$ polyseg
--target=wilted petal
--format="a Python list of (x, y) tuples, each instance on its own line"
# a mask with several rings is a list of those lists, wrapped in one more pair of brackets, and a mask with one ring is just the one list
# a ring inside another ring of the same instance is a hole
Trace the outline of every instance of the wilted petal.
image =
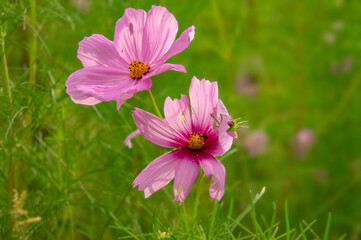
[(142, 135), (150, 141), (160, 146), (171, 148), (178, 148), (182, 146), (178, 141), (179, 136), (169, 125), (169, 124), (155, 116), (143, 110), (137, 108), (132, 111), (132, 115), (135, 122)]
[(134, 131), (128, 135), (124, 141), (124, 146), (125, 144), (128, 148), (132, 148), (132, 144), (131, 141), (136, 135), (140, 134), (140, 133), (139, 129), (138, 129)]
[(144, 52), (144, 57), (146, 61), (151, 65), (156, 64), (158, 59), (162, 57), (169, 49), (173, 43), (177, 34), (178, 30), (178, 25), (177, 21), (173, 15), (165, 8), (160, 6), (153, 6), (149, 11), (147, 15), (145, 26), (144, 41), (147, 40), (149, 47), (147, 52)]
[(218, 99), (218, 89), (217, 82), (211, 82), (204, 79), (200, 81), (195, 77), (193, 77), (191, 83), (189, 91), (191, 105), (191, 109), (194, 129), (195, 132), (201, 131), (205, 131), (207, 129), (212, 125), (213, 119), (210, 115), (215, 113), (215, 109), (217, 105)]
[(174, 202), (179, 201), (181, 205), (182, 204), (186, 198), (198, 174), (199, 170), (199, 166), (198, 161), (194, 158), (193, 154), (189, 154), (186, 150), (181, 149), (180, 152), (183, 158), (182, 160), (177, 167), (175, 172), (174, 189), (173, 187), (175, 197)]
[(112, 41), (109, 40), (105, 37), (98, 34), (94, 34), (89, 37), (85, 37), (80, 43), (79, 41), (79, 46), (77, 56), (82, 63), (84, 67), (95, 66), (99, 65), (109, 67), (116, 68), (120, 68), (127, 71), (127, 64), (119, 55)]
[(195, 33), (195, 28), (196, 27), (192, 26), (190, 27), (184, 31), (182, 33), (180, 36), (174, 43), (169, 50), (162, 59), (161, 62), (165, 62), (166, 61), (171, 57), (183, 51), (188, 47), (190, 42), (193, 40)]
[(169, 152), (159, 157), (151, 162), (136, 178), (133, 183), (133, 187), (139, 186), (138, 191), (144, 191), (145, 199), (166, 185), (174, 178), (175, 174), (175, 170), (180, 162), (178, 158), (177, 150), (175, 151)]
[(109, 101), (118, 99), (124, 91), (125, 92), (129, 88), (133, 87), (136, 83), (136, 82), (128, 76), (130, 75), (120, 70), (109, 68), (101, 66), (91, 66), (78, 70), (70, 75), (66, 82), (67, 92), (75, 103), (81, 104), (92, 105), (100, 102), (101, 101)]
[(219, 202), (222, 197), (224, 193), (225, 178), (225, 174), (226, 172), (224, 167), (222, 163), (210, 154), (201, 154), (203, 155), (199, 155), (199, 162), (206, 176), (211, 179), (211, 181), (209, 191), (211, 197), (217, 199)]
[(147, 13), (143, 10), (136, 10), (131, 8), (127, 8), (124, 13), (123, 17), (118, 20), (116, 24), (114, 39), (114, 43), (116, 48), (121, 56), (130, 64), (134, 60), (138, 60), (145, 61), (142, 58), (144, 49), (148, 48), (147, 41), (143, 42), (143, 35), (146, 18)]

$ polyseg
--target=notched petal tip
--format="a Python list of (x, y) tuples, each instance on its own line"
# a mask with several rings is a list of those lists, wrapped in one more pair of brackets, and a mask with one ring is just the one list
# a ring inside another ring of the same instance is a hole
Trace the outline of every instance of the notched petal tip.
[(189, 39), (189, 41), (192, 41), (194, 39), (195, 33), (195, 27), (193, 26), (190, 27), (190, 32), (188, 33)]

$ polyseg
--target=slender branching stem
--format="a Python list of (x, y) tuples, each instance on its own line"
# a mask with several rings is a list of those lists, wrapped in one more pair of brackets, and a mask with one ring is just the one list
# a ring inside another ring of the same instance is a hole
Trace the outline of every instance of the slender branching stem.
[(37, 34), (36, 32), (37, 26), (36, 4), (36, 0), (30, 0), (29, 2), (30, 6), (29, 23), (34, 28), (30, 30), (29, 35), (29, 81), (32, 83), (36, 83), (36, 79), (37, 61)]
[[(8, 102), (9, 106), (9, 119), (12, 119), (13, 112), (12, 105), (12, 97), (10, 84), (5, 49), (5, 36), (6, 36), (4, 24), (3, 22), (0, 26), (0, 49), (1, 47), (0, 64), (1, 76), (3, 83), (3, 90)], [(8, 210), (11, 211), (12, 207), (12, 203), (15, 186), (15, 162), (12, 156), (13, 142), (14, 132), (11, 128), (11, 135), (8, 141), (8, 150), (7, 159), (8, 167), (7, 165), (8, 177), (8, 193), (7, 191)], [(11, 225), (10, 229), (12, 229), (12, 220), (13, 219), (9, 218), (9, 225)]]
[(157, 115), (158, 115), (160, 119), (163, 119), (162, 115), (159, 110), (159, 108), (158, 108), (154, 98), (150, 89), (148, 90), (149, 94), (150, 97), (154, 107)]
[(9, 79), (7, 63), (5, 51), (5, 31), (4, 26), (2, 23), (0, 26), (0, 40), (1, 54), (0, 58), (1, 64), (1, 78), (2, 76), (4, 94), (8, 100), (9, 102), (10, 107), (12, 103), (11, 102), (12, 100), (11, 95), (12, 97)]

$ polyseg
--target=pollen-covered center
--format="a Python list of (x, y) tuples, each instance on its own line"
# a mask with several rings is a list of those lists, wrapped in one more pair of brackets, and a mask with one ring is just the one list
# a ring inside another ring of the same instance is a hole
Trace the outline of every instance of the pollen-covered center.
[(188, 139), (189, 140), (188, 147), (195, 150), (199, 150), (202, 149), (205, 144), (204, 139), (206, 138), (205, 135), (204, 135), (199, 132), (200, 133), (192, 133)]
[(134, 61), (130, 64), (129, 69), (130, 77), (134, 79), (139, 79), (145, 74), (148, 72), (149, 68), (146, 64), (141, 61), (133, 60)]

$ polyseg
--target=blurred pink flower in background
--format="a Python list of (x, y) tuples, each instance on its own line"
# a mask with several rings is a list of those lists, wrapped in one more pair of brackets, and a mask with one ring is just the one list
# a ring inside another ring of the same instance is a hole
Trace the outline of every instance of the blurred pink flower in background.
[(330, 72), (333, 74), (342, 74), (340, 73), (346, 74), (350, 73), (353, 70), (354, 66), (354, 57), (350, 55), (347, 56), (343, 58), (345, 59), (338, 61), (333, 61), (330, 66)]
[(236, 92), (241, 95), (246, 95), (251, 97), (255, 97), (256, 96), (258, 92), (258, 88), (254, 75), (250, 73), (247, 73), (242, 76), (239, 76), (236, 80)]
[(256, 156), (261, 154), (265, 152), (269, 141), (269, 137), (268, 137), (267, 133), (262, 130), (257, 130), (247, 134), (243, 142), (244, 146), (244, 147), (251, 156)]
[(85, 13), (89, 11), (90, 4), (90, 0), (71, 0), (77, 9), (78, 9), (82, 12)]
[(336, 36), (335, 33), (331, 32), (326, 32), (323, 34), (323, 38), (325, 42), (326, 43), (330, 45), (334, 44), (336, 40)]
[(148, 13), (143, 10), (137, 10), (130, 8), (126, 9), (123, 17), (118, 20), (115, 28), (114, 41), (110, 41), (102, 35), (94, 34), (89, 37), (85, 37), (79, 44), (78, 52), (77, 56), (85, 68), (76, 71), (69, 76), (66, 83), (67, 91), (73, 101), (78, 104), (93, 105), (103, 101), (108, 101), (117, 100), (117, 110), (128, 99), (138, 92), (150, 89), (152, 84), (149, 77), (171, 70), (182, 72), (186, 72), (184, 66), (177, 64), (164, 63), (171, 57), (187, 48), (194, 37), (195, 30), (193, 25), (183, 32), (177, 40), (175, 40), (178, 30), (178, 23), (172, 14), (168, 12), (166, 8), (158, 6), (153, 6)]
[(310, 148), (314, 145), (315, 141), (315, 134), (313, 130), (312, 129), (308, 129), (304, 128), (306, 129), (301, 129), (297, 132), (295, 138), (294, 136), (293, 142), (295, 153), (298, 158), (304, 158)]
[(165, 119), (163, 120), (147, 112), (137, 108), (132, 112), (134, 120), (141, 134), (150, 141), (160, 146), (168, 148), (176, 148), (176, 149), (161, 156), (151, 162), (136, 178), (133, 183), (134, 187), (139, 185), (139, 190), (144, 192), (146, 198), (166, 185), (174, 178), (174, 193), (175, 197), (174, 201), (180, 201), (180, 205), (185, 200), (199, 172), (199, 164), (206, 176), (211, 179), (209, 193), (211, 197), (220, 200), (224, 194), (225, 176), (226, 171), (222, 163), (213, 156), (221, 156), (230, 149), (235, 135), (227, 132), (230, 127), (228, 122), (230, 118), (226, 109), (223, 104), (218, 98), (218, 89), (217, 82), (211, 82), (207, 80), (199, 80), (193, 76), (189, 90), (190, 104), (187, 95), (181, 95), (181, 99), (172, 100), (168, 97), (165, 102), (164, 109)]

